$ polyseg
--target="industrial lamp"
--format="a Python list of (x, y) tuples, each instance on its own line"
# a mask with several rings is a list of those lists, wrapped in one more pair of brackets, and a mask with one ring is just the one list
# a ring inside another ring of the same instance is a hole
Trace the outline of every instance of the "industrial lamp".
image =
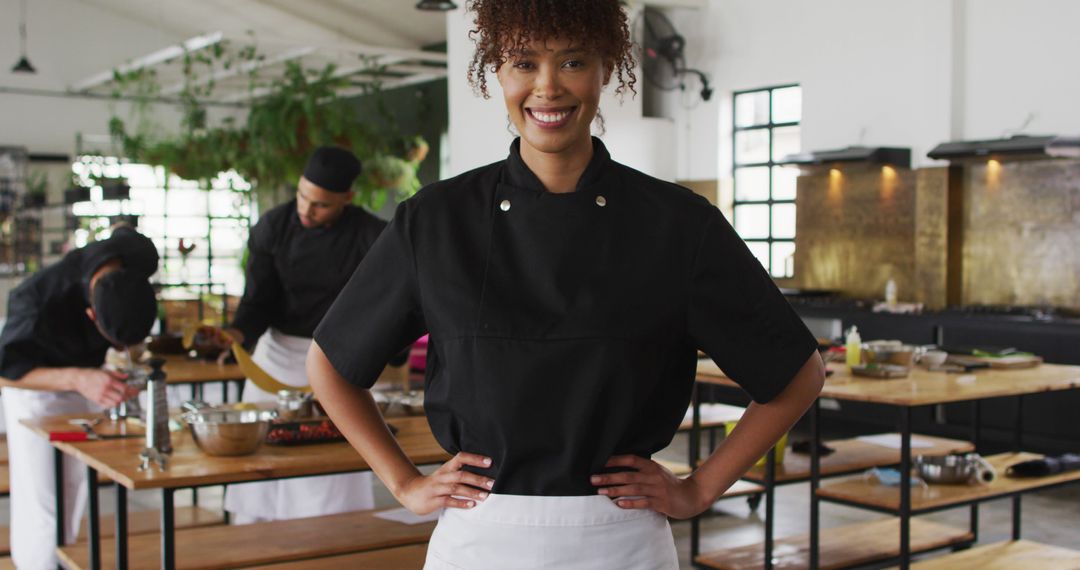
[(448, 11), (456, 9), (457, 5), (451, 0), (421, 0), (416, 4), (416, 8), (420, 10), (433, 11)]

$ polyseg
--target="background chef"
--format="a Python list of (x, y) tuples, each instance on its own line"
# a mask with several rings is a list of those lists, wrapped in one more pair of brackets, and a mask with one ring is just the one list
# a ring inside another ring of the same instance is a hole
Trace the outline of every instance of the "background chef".
[[(255, 344), (253, 360), (280, 382), (296, 386), (308, 386), (304, 363), (314, 329), (387, 223), (353, 205), (352, 184), (361, 171), (361, 162), (348, 150), (324, 145), (313, 152), (298, 183), (295, 199), (268, 211), (251, 230), (245, 290), (228, 334), (249, 348)], [(224, 503), (236, 524), (321, 515), (373, 508), (371, 473), (314, 477), (229, 486)], [(274, 400), (277, 395), (262, 391), (249, 380), (244, 387), (243, 400), (251, 402)]]
[[(123, 348), (144, 342), (157, 316), (155, 294), (147, 279), (158, 269), (158, 254), (152, 242), (128, 226), (115, 227), (111, 237), (68, 253), (57, 263), (34, 274), (12, 291), (8, 300), (8, 317), (0, 337), (0, 372), (10, 460), (11, 547), (14, 564), (21, 569), (56, 569), (55, 500), (53, 450), (49, 443), (19, 423), (20, 419), (94, 411), (114, 406), (136, 393), (125, 384), (123, 374), (101, 369), (109, 347)], [(74, 540), (86, 501), (85, 471), (69, 458), (64, 458), (65, 536)]]

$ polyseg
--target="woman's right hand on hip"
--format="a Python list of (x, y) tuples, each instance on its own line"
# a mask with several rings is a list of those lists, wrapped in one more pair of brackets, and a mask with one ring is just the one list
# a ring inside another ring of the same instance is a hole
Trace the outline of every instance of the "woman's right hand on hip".
[(487, 469), (491, 466), (491, 459), (477, 454), (460, 452), (428, 476), (420, 475), (406, 482), (401, 488), (396, 497), (402, 505), (414, 513), (420, 515), (428, 514), (440, 508), (457, 508), (468, 509), (487, 498), (494, 483), (493, 479), (463, 470), (466, 465)]

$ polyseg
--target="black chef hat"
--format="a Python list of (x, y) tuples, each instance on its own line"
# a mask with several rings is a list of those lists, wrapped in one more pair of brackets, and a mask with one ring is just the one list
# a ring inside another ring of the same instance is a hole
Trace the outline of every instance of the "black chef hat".
[(129, 346), (143, 342), (148, 335), (157, 316), (157, 305), (154, 291), (145, 275), (125, 269), (117, 269), (103, 275), (94, 283), (92, 303), (97, 324), (110, 342), (118, 342), (125, 346)]
[(303, 175), (310, 182), (328, 191), (342, 193), (350, 191), (354, 181), (361, 171), (361, 163), (353, 153), (343, 148), (331, 146), (323, 146), (315, 150), (307, 162)]

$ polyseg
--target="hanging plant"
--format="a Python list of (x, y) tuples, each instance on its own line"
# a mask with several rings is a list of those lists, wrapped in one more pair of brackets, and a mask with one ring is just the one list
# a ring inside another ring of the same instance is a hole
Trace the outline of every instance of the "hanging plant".
[[(259, 65), (252, 65), (247, 79), (251, 101), (245, 120), (224, 119), (219, 125), (209, 125), (207, 103), (215, 89), (214, 72), (266, 59), (252, 45), (235, 49), (227, 42), (221, 42), (209, 50), (185, 54), (183, 61), (183, 89), (178, 97), (183, 112), (178, 134), (166, 135), (154, 125), (145, 105), (135, 104), (135, 125), (130, 125), (114, 113), (108, 124), (116, 147), (129, 159), (162, 166), (179, 177), (207, 182), (223, 171), (234, 170), (258, 191), (276, 193), (279, 188), (292, 186), (299, 180), (309, 154), (320, 145), (336, 145), (351, 149), (365, 165), (365, 173), (356, 184), (356, 203), (378, 211), (392, 195), (408, 197), (419, 188), (415, 170), (427, 154), (428, 144), (420, 137), (411, 137), (402, 145), (393, 117), (388, 117), (381, 105), (377, 117), (358, 117), (355, 100), (338, 95), (345, 89), (355, 87), (346, 77), (339, 77), (333, 63), (319, 69), (305, 68), (299, 61), (287, 61), (282, 76), (267, 80), (258, 75)], [(136, 102), (153, 101), (162, 88), (155, 73), (114, 74), (115, 95), (135, 98)], [(378, 94), (380, 86), (377, 82), (365, 84), (366, 94)]]

